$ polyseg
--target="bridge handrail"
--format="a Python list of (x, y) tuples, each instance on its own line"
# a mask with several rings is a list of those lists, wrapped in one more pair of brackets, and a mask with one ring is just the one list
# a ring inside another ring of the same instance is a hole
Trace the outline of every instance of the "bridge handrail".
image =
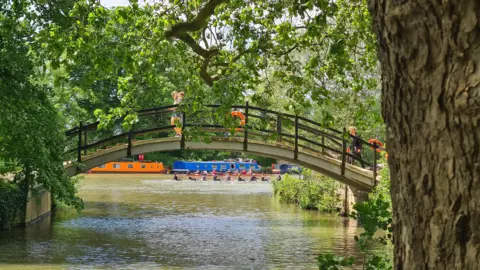
[[(168, 105), (139, 110), (137, 112), (138, 116), (143, 116), (147, 113), (153, 112), (153, 114), (166, 113), (172, 111), (171, 109), (179, 107), (179, 104), (173, 105)], [(291, 118), (295, 118), (295, 115), (286, 113), (279, 112), (254, 106), (249, 106), (249, 108), (263, 112), (270, 113), (277, 115)], [(299, 120), (301, 120), (336, 133), (338, 134), (342, 134), (342, 131), (338, 130), (328, 127), (323, 126), (319, 123), (309, 119), (302, 116), (297, 116)], [(371, 147), (375, 147), (375, 145), (370, 143), (359, 137), (349, 134), (348, 134), (351, 138), (355, 138), (359, 139), (362, 143)], [(95, 121), (97, 122), (90, 123), (83, 126), (83, 128), (93, 129), (97, 127), (100, 121)], [(77, 134), (79, 127), (75, 127), (71, 129), (64, 132), (68, 136), (75, 134)], [(215, 104), (209, 104), (204, 107), (215, 108), (221, 107), (221, 105)], [(233, 105), (229, 107), (235, 108), (244, 109), (246, 105)], [(326, 136), (331, 134), (325, 133)]]
[[(276, 134), (279, 136), (277, 140), (282, 140), (281, 137), (294, 139), (293, 143), (294, 149), (294, 159), (298, 156), (299, 146), (308, 149), (314, 149), (310, 146), (302, 144), (298, 141), (302, 141), (314, 146), (321, 147), (323, 155), (325, 150), (341, 155), (342, 167), (342, 174), (343, 174), (347, 157), (356, 160), (362, 164), (372, 165), (372, 164), (356, 155), (347, 152), (347, 147), (353, 138), (358, 138), (364, 145), (372, 148), (374, 155), (374, 177), (376, 180), (376, 167), (377, 149), (383, 149), (383, 148), (347, 133), (345, 128), (341, 131), (328, 127), (323, 126), (317, 122), (301, 116), (279, 112), (254, 106), (249, 106), (248, 102), (244, 105), (233, 105), (228, 107), (235, 109), (240, 109), (244, 110), (245, 120), (245, 125), (236, 130), (244, 134), (244, 151), (248, 146), (248, 130), (256, 130), (265, 134)], [(87, 131), (98, 129), (99, 121), (83, 125), (81, 124), (77, 127), (65, 131), (66, 136), (78, 135), (78, 146), (74, 149), (65, 151), (69, 153), (74, 151), (78, 151), (78, 161), (81, 162), (81, 150), (86, 154), (88, 149), (122, 138), (128, 137), (128, 152), (130, 156), (131, 151), (132, 141), (135, 135), (139, 135), (166, 130), (173, 128), (176, 125), (166, 125), (158, 127), (138, 129), (135, 129), (133, 125), (130, 131), (99, 140), (89, 144), (87, 141)], [(176, 110), (183, 105), (170, 105), (140, 110), (136, 112), (139, 117), (144, 116), (165, 114)], [(273, 130), (251, 126), (248, 122), (249, 118), (265, 119), (276, 122), (277, 128)], [(182, 130), (187, 127), (212, 128), (223, 128), (229, 130), (221, 125), (215, 124), (187, 123), (186, 112), (181, 114), (183, 118), (181, 125)], [(289, 121), (294, 129), (294, 135), (284, 132), (282, 127), (284, 119)], [(311, 134), (316, 138), (321, 135), (321, 142), (307, 138), (305, 134)], [(213, 104), (205, 105), (206, 108), (219, 108), (223, 105)], [(250, 111), (258, 111), (262, 114), (272, 114), (276, 117), (255, 114)], [(184, 147), (185, 137), (182, 131), (181, 144)], [(327, 146), (325, 139), (334, 144)], [(82, 146), (82, 134), (84, 132), (84, 143)], [(299, 131), (306, 132), (302, 135)], [(336, 147), (341, 147), (341, 149), (336, 149)], [(311, 124), (311, 127), (305, 124)], [(259, 133), (253, 133), (255, 136)], [(305, 123), (298, 123), (301, 121)]]

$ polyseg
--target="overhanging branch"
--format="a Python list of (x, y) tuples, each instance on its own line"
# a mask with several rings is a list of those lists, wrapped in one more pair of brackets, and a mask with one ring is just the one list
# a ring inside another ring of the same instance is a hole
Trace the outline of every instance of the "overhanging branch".
[[(195, 32), (204, 29), (203, 35), (205, 39), (205, 29), (207, 26), (207, 22), (209, 17), (214, 14), (216, 7), (221, 4), (229, 0), (209, 0), (206, 4), (199, 12), (193, 20), (186, 22), (181, 22), (172, 26), (164, 35), (168, 38), (176, 38), (183, 41), (189, 46), (190, 46), (195, 53), (204, 58), (201, 69), (200, 75), (205, 82), (210, 86), (212, 86), (214, 81), (218, 80), (218, 76), (210, 76), (207, 71), (211, 58), (219, 53), (219, 49), (217, 48), (206, 49), (200, 46), (187, 32)], [(208, 46), (205, 40), (205, 45)]]
[(191, 21), (187, 22), (183, 22), (173, 25), (170, 30), (168, 30), (165, 34), (167, 38), (172, 37), (178, 37), (187, 32), (193, 32), (198, 31), (206, 27), (208, 18), (213, 15), (216, 7), (221, 4), (229, 0), (210, 0), (200, 11), (195, 18)]

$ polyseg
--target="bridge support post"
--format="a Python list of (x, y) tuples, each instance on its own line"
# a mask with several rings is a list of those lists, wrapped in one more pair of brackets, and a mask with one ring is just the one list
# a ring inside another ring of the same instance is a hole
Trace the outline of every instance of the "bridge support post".
[(278, 114), (277, 117), (276, 129), (277, 131), (277, 142), (281, 142), (281, 135), (280, 135), (282, 132), (282, 119), (280, 114)]
[[(77, 156), (77, 163), (80, 163), (81, 163), (82, 159), (81, 157), (82, 143), (82, 132), (83, 126), (82, 121), (79, 122), (78, 139)], [(77, 173), (81, 172), (80, 171), (80, 168), (78, 164), (77, 164), (76, 169)]]
[(127, 155), (129, 158), (132, 154), (131, 153), (132, 143), (134, 127), (133, 123), (129, 131), (128, 138)]
[(81, 162), (81, 157), (82, 141), (82, 132), (83, 128), (82, 121), (79, 122), (78, 140), (78, 142), (77, 157), (77, 161), (80, 162)]
[(348, 185), (345, 185), (344, 195), (344, 206), (343, 204), (344, 210), (344, 216), (346, 216), (350, 215), (351, 211), (350, 207), (351, 205), (351, 197), (353, 197), (353, 194), (349, 194), (351, 191)]
[(246, 151), (248, 150), (248, 123), (249, 105), (248, 101), (246, 101), (245, 106), (245, 118), (244, 133), (243, 150)]
[(377, 179), (377, 145), (375, 144), (373, 144), (373, 159), (374, 157), (373, 164), (373, 178), (374, 184), (376, 187), (377, 182), (376, 177)]
[(325, 154), (325, 149), (324, 147), (325, 143), (325, 139), (324, 141), (325, 137), (326, 136), (322, 135), (322, 141), (321, 139), (322, 147), (322, 154)]
[(298, 115), (295, 115), (295, 138), (294, 155), (294, 160), (297, 160), (298, 158)]
[(84, 155), (87, 155), (87, 150), (86, 146), (88, 145), (87, 140), (87, 135), (88, 129), (89, 128), (85, 127), (84, 136), (84, 147), (85, 145), (84, 151)]
[(346, 133), (346, 129), (344, 126), (343, 130), (342, 139), (342, 148), (341, 165), (341, 175), (344, 176), (345, 174), (345, 169), (346, 157), (346, 153), (347, 143), (345, 137)]
[(182, 118), (181, 135), (180, 148), (183, 149), (185, 149), (185, 138), (184, 131), (186, 124), (186, 119), (185, 112), (182, 112)]

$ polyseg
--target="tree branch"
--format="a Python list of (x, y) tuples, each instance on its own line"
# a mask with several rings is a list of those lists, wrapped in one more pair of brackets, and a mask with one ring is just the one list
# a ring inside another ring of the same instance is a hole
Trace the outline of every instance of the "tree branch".
[(274, 53), (274, 55), (278, 56), (282, 56), (287, 55), (299, 47), (299, 44), (298, 43), (296, 44), (291, 48), (286, 51), (282, 52)]
[(205, 58), (203, 62), (201, 67), (200, 74), (201, 78), (210, 86), (213, 86), (214, 81), (216, 81), (220, 78), (219, 77), (218, 75), (212, 76), (209, 75), (207, 71), (209, 63), (211, 59), (211, 57), (207, 57), (209, 58)]
[(209, 26), (208, 29), (210, 32), (212, 36), (215, 40), (217, 46), (217, 48), (220, 44), (216, 36), (216, 33), (213, 32)]
[(237, 61), (244, 55), (252, 51), (251, 47), (250, 49), (247, 49), (241, 52), (236, 56), (229, 62), (221, 62), (213, 63), (212, 66), (217, 66), (228, 67), (231, 63), (235, 63)]
[(218, 49), (217, 48), (213, 48), (209, 50), (207, 50), (201, 47), (189, 34), (185, 33), (177, 38), (181, 40), (191, 47), (193, 51), (197, 54), (201, 56), (205, 59), (209, 58), (214, 55), (218, 53)]
[(195, 32), (203, 29), (203, 39), (207, 48), (208, 44), (205, 38), (205, 32), (207, 25), (208, 18), (213, 15), (216, 7), (221, 4), (229, 0), (211, 0), (198, 12), (197, 16), (190, 21), (177, 23), (164, 33), (167, 38), (176, 38), (186, 43), (198, 55), (204, 58), (201, 68), (200, 75), (205, 82), (210, 86), (212, 86), (214, 81), (218, 80), (218, 76), (210, 76), (207, 71), (211, 58), (219, 53), (219, 49), (217, 48), (206, 49), (200, 46), (192, 37), (188, 32)]
[(206, 48), (208, 49), (209, 47), (209, 45), (206, 38), (206, 33), (207, 27), (205, 27), (202, 32), (202, 39), (204, 43)]
[(214, 14), (215, 8), (219, 5), (229, 0), (210, 0), (200, 11), (195, 18), (191, 21), (178, 23), (172, 26), (170, 30), (166, 31), (165, 36), (168, 38), (173, 37), (177, 37), (181, 36), (187, 32), (193, 32), (201, 30), (207, 26), (207, 21), (210, 16)]

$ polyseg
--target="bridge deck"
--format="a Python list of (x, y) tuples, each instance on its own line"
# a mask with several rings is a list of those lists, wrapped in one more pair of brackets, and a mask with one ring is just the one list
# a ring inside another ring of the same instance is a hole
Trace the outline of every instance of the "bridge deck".
[[(210, 143), (187, 141), (185, 143), (185, 149), (200, 150), (224, 150), (237, 152), (246, 152), (284, 160), (304, 166), (324, 174), (341, 182), (362, 190), (369, 191), (374, 187), (373, 172), (350, 164), (345, 164), (345, 171), (342, 176), (341, 167), (341, 161), (320, 153), (303, 149), (299, 150), (296, 159), (294, 153), (294, 147), (280, 142), (269, 142), (257, 140), (248, 140), (248, 146), (246, 151), (244, 151), (243, 138), (234, 138), (212, 137)], [(81, 171), (86, 171), (92, 168), (108, 162), (116, 160), (127, 156), (127, 152), (128, 144), (122, 144), (108, 148), (96, 151), (82, 157), (82, 164)], [(170, 137), (169, 138), (149, 139), (133, 142), (131, 146), (131, 155), (145, 153), (163, 151), (172, 151), (181, 149), (181, 138)], [(71, 163), (64, 166), (68, 175), (74, 175), (78, 172), (76, 164)]]

